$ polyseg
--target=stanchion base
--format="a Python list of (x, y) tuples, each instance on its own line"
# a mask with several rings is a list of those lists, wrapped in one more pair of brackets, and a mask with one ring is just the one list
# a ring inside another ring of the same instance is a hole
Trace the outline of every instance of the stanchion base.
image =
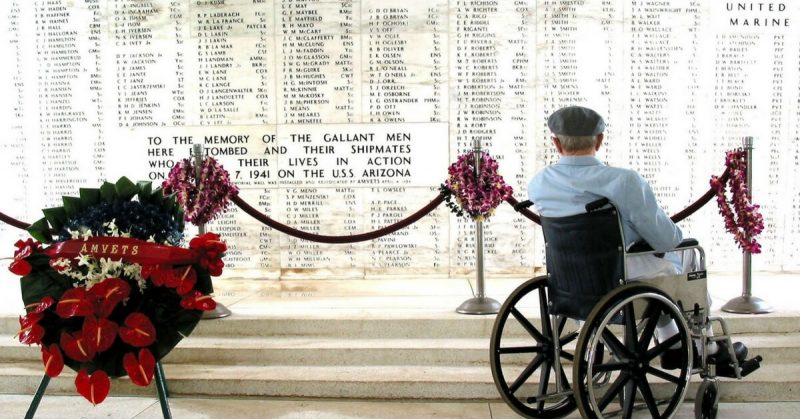
[(740, 296), (729, 301), (722, 307), (722, 311), (740, 314), (761, 314), (770, 313), (774, 310), (770, 305), (760, 298), (751, 296)]
[(478, 315), (495, 314), (499, 311), (501, 304), (496, 300), (486, 297), (474, 297), (463, 302), (455, 311), (461, 314), (474, 314)]
[(217, 301), (216, 308), (213, 310), (204, 312), (201, 319), (203, 320), (212, 319), (217, 319), (227, 317), (233, 313), (229, 309), (222, 304)]

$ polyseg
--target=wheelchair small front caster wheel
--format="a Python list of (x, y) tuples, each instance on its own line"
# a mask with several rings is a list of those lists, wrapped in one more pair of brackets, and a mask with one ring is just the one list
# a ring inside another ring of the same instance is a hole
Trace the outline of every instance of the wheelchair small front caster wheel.
[(714, 419), (717, 417), (718, 403), (719, 398), (718, 383), (716, 380), (704, 380), (699, 386), (695, 400), (695, 419)]

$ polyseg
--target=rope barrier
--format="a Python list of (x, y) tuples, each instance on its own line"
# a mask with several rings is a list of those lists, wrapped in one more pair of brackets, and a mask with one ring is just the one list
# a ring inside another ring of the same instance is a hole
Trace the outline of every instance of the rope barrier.
[(429, 213), (444, 201), (444, 195), (440, 194), (424, 207), (412, 215), (393, 224), (371, 232), (352, 235), (342, 236), (319, 235), (299, 230), (276, 221), (248, 204), (237, 195), (231, 198), (231, 201), (246, 213), (266, 225), (286, 234), (302, 239), (316, 242), (334, 244), (352, 243), (370, 240), (387, 235), (403, 228), (417, 221)]
[[(248, 204), (237, 195), (230, 200), (246, 213), (266, 225), (284, 233), (298, 238), (316, 242), (334, 244), (352, 243), (370, 240), (390, 234), (407, 226), (417, 221), (429, 213), (444, 201), (444, 195), (440, 194), (424, 207), (410, 216), (395, 223), (372, 232), (343, 236), (320, 235), (302, 231), (276, 221)], [(706, 204), (715, 196), (715, 190), (711, 187), (704, 195), (681, 211), (671, 216), (672, 221), (677, 223), (689, 217)], [(23, 230), (29, 228), (30, 224), (21, 221), (0, 212), (0, 221)], [(537, 224), (541, 224), (540, 216), (526, 208), (516, 210), (522, 215)], [(519, 204), (518, 200), (513, 197), (509, 197), (505, 201), (513, 207)], [(726, 169), (720, 177), (722, 183), (730, 177), (730, 169)]]
[[(694, 202), (682, 210), (670, 217), (673, 222), (677, 223), (689, 217), (706, 204), (716, 195), (716, 192), (712, 186), (707, 192)], [(513, 197), (510, 197), (505, 201), (509, 204), (519, 213), (537, 224), (542, 224), (539, 216), (526, 208), (516, 209), (516, 207), (520, 202)], [(723, 183), (730, 177), (730, 169), (727, 168), (719, 178)]]
[(0, 213), (0, 221), (1, 221), (14, 227), (25, 230), (30, 227), (30, 224), (21, 221), (7, 215), (1, 212)]
[[(670, 217), (673, 222), (678, 223), (691, 215), (707, 203), (715, 196), (716, 192), (712, 187), (707, 192), (696, 201), (681, 211), (675, 214)], [(730, 169), (728, 167), (720, 177), (720, 181), (724, 183), (730, 177)]]

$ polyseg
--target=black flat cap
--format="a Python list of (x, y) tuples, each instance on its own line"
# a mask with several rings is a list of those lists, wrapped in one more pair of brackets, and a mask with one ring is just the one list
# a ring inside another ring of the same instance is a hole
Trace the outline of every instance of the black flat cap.
[(605, 124), (603, 118), (597, 113), (591, 109), (579, 106), (570, 106), (555, 111), (548, 119), (548, 126), (552, 133), (556, 135), (581, 136), (594, 136), (603, 132), (605, 128)]

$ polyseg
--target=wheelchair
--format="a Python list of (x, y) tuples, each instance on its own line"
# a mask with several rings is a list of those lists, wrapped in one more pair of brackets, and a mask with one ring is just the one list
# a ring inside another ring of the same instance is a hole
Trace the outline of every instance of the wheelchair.
[[(715, 419), (719, 397), (718, 375), (740, 379), (760, 367), (761, 356), (740, 363), (733, 351), (727, 325), (722, 318), (709, 316), (706, 286), (705, 253), (695, 240), (685, 240), (675, 249), (695, 256), (697, 269), (681, 275), (626, 282), (626, 258), (630, 255), (655, 254), (644, 245), (626, 249), (619, 214), (606, 198), (587, 205), (585, 214), (555, 218), (541, 217), (548, 274), (530, 279), (514, 290), (503, 304), (495, 320), (490, 343), (490, 360), (494, 382), (504, 401), (517, 413), (528, 418), (556, 418), (568, 415), (577, 408), (583, 418), (650, 416), (654, 418), (671, 418), (683, 402), (693, 373), (703, 378), (695, 397), (695, 417)], [(714, 358), (706, 352), (706, 344), (710, 341), (726, 341), (731, 362), (718, 374)], [(677, 326), (677, 334), (659, 341), (656, 326), (672, 320)], [(705, 331), (712, 322), (717, 322), (722, 334), (708, 337)], [(669, 351), (674, 365), (661, 365), (661, 359)], [(694, 339), (701, 342), (696, 349)]]

